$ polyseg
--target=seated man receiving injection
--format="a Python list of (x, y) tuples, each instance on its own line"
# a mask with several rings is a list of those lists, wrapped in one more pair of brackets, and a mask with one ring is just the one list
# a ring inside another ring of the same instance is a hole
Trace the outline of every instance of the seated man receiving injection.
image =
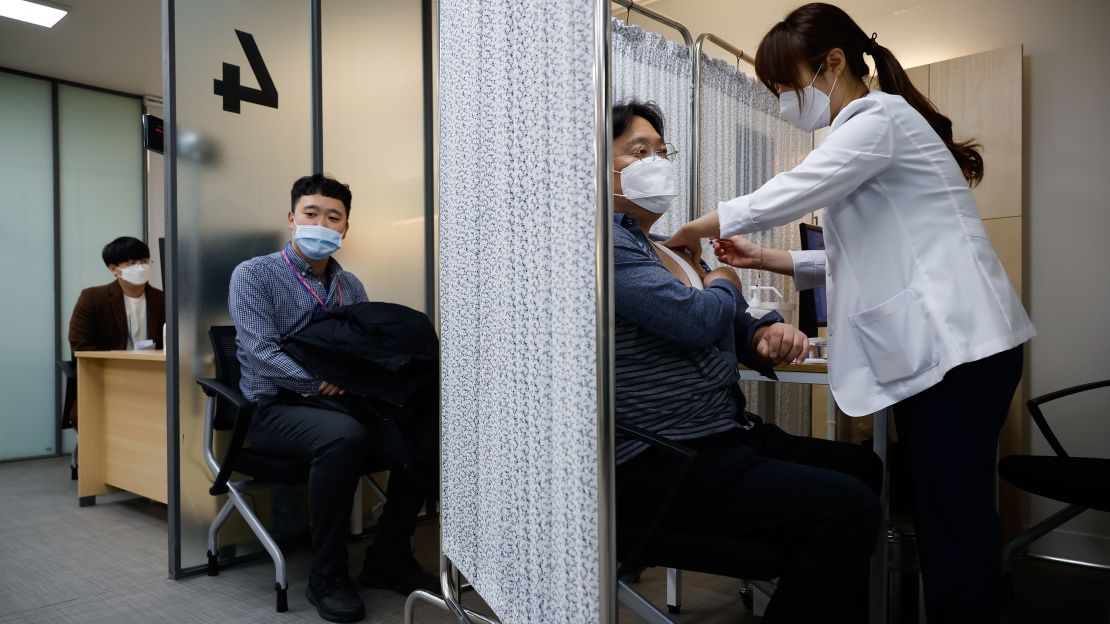
[[(763, 622), (866, 622), (869, 558), (878, 536), (880, 513), (876, 494), (881, 482), (881, 464), (871, 450), (848, 444), (794, 436), (745, 412), (746, 400), (737, 383), (739, 361), (770, 376), (772, 366), (805, 359), (808, 338), (774, 312), (756, 320), (748, 312), (737, 274), (730, 266), (709, 270), (651, 240), (650, 227), (669, 209), (676, 195), (675, 172), (669, 158), (674, 152), (664, 141), (664, 118), (657, 105), (633, 100), (613, 107), (615, 351), (615, 411), (618, 424), (630, 425), (690, 447), (698, 453), (661, 528), (729, 539), (741, 537), (775, 544), (783, 553), (784, 571)], [(617, 518), (652, 518), (659, 503), (659, 488), (673, 478), (673, 463), (646, 443), (617, 435)], [(710, 565), (719, 552), (696, 553)]]

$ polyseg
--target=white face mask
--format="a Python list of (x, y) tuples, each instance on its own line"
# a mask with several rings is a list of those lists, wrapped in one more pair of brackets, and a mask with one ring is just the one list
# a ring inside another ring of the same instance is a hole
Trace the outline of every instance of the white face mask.
[[(780, 106), (780, 119), (806, 132), (812, 132), (830, 125), (831, 121), (830, 96), (835, 88), (837, 76), (830, 90), (830, 95), (825, 94), (813, 86), (813, 81), (803, 89), (803, 96), (801, 100), (796, 92), (792, 90), (785, 91), (779, 96)], [(821, 73), (822, 64), (814, 78)]]
[(149, 263), (136, 263), (120, 269), (120, 277), (131, 284), (138, 286), (144, 285), (148, 282), (150, 266)]
[(672, 162), (664, 158), (653, 156), (635, 162), (619, 171), (623, 195), (617, 194), (628, 199), (637, 205), (656, 214), (663, 214), (668, 211), (677, 195), (677, 180)]

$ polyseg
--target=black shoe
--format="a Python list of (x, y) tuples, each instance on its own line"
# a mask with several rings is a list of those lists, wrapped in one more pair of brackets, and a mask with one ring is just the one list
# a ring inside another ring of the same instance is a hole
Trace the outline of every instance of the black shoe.
[(440, 594), (440, 583), (437, 578), (427, 573), (416, 561), (410, 552), (388, 555), (380, 554), (370, 547), (367, 554), (367, 559), (363, 569), (358, 578), (358, 582), (364, 587), (389, 590), (406, 596), (417, 590), (423, 590), (436, 594)]
[(311, 572), (306, 593), (307, 600), (315, 606), (320, 617), (330, 622), (357, 622), (363, 620), (365, 616), (365, 606), (350, 578), (345, 574), (331, 577)]

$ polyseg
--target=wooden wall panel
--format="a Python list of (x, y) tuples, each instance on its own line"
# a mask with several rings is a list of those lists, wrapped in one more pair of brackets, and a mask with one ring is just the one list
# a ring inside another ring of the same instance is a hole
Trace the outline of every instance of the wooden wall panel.
[(930, 65), (925, 65), (907, 69), (906, 72), (914, 86), (927, 97), (930, 97)]
[(1022, 216), (1022, 46), (1016, 45), (936, 63), (929, 66), (929, 96), (943, 114), (952, 119), (955, 139), (962, 140), (973, 138), (982, 145), (986, 176), (974, 192), (983, 219)]

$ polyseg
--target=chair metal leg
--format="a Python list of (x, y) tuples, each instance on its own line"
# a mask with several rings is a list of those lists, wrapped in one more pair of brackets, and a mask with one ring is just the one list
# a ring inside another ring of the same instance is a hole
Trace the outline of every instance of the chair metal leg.
[(680, 613), (681, 605), (681, 595), (682, 591), (681, 582), (681, 570), (673, 568), (668, 568), (666, 572), (667, 580), (667, 605), (669, 613), (674, 614)]
[(629, 608), (648, 624), (675, 624), (675, 622), (641, 595), (633, 589), (624, 581), (618, 581), (617, 597), (619, 601)]
[(275, 583), (276, 597), (276, 611), (280, 613), (287, 612), (288, 610), (288, 601), (287, 594), (288, 588), (284, 587), (277, 583)]
[(1075, 517), (1087, 510), (1087, 508), (1074, 505), (1070, 505), (1042, 521), (1019, 535), (1006, 545), (1002, 551), (1002, 568), (1004, 576), (1012, 573), (1013, 565), (1013, 560), (1018, 551), (1025, 549), (1033, 542)]
[(71, 456), (71, 480), (78, 480), (78, 457), (77, 453), (78, 451), (77, 442), (75, 441), (74, 447)]
[(286, 568), (286, 563), (282, 552), (238, 490), (235, 484), (229, 483), (228, 497), (242, 516), (274, 562), (275, 568), (275, 587), (278, 593), (277, 602), (277, 608), (279, 612), (287, 610), (287, 601), (283, 599), (288, 588)]
[(229, 497), (221, 508), (211, 525), (208, 533), (207, 552), (207, 576), (214, 576), (218, 575), (218, 558), (217, 535), (219, 530), (229, 517), (230, 513), (235, 506), (233, 500)]

